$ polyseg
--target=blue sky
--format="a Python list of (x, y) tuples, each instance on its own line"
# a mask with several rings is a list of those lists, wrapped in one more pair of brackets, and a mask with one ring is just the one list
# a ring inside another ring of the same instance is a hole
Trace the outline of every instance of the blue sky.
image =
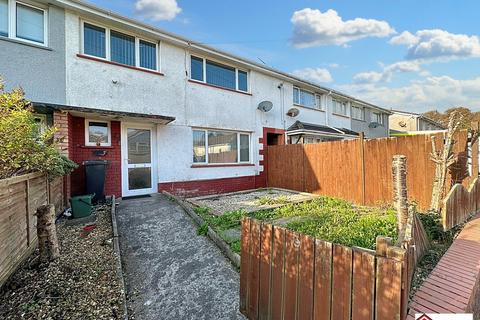
[(412, 111), (421, 112), (433, 109), (443, 110), (450, 107), (463, 106), (480, 111), (480, 49), (478, 13), (480, 9), (480, 1), (432, 1), (428, 0), (376, 1), (371, 0), (315, 1), (302, 0), (286, 1), (168, 0), (92, 0), (94, 4), (151, 24), (195, 41), (219, 48), (256, 61), (263, 61), (270, 66), (345, 92), (387, 108), (397, 108)]

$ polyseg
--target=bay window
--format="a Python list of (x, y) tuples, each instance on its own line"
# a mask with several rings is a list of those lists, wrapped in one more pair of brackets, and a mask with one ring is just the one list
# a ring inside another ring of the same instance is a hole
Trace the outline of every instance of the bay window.
[(319, 109), (323, 111), (323, 107), (321, 101), (321, 95), (311, 92), (295, 87), (293, 89), (293, 103), (300, 106)]
[(0, 0), (0, 36), (6, 37), (36, 44), (47, 45), (47, 10), (42, 8), (14, 0)]
[(238, 91), (248, 92), (248, 73), (245, 71), (219, 63), (195, 56), (191, 56), (190, 77), (193, 80), (199, 81), (219, 87), (225, 88)]
[(107, 60), (118, 64), (151, 70), (158, 71), (157, 55), (158, 47), (157, 43), (141, 39), (137, 37), (104, 27), (93, 25), (83, 21), (83, 54)]
[(250, 135), (246, 133), (242, 133), (229, 131), (194, 129), (193, 132), (193, 164), (225, 164), (246, 163), (250, 163)]

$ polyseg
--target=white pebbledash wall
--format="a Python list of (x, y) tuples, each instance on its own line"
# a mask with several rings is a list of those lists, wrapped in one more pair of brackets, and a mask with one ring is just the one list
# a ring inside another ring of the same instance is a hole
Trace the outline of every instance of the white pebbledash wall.
[[(188, 71), (190, 63), (189, 50), (161, 41), (160, 52), (160, 71), (163, 75), (152, 74), (83, 58), (77, 56), (81, 51), (81, 19), (123, 31), (118, 26), (80, 16), (76, 13), (67, 10), (65, 15), (66, 37), (66, 105), (121, 111), (156, 114), (176, 117), (175, 121), (167, 125), (157, 125), (158, 161), (158, 183), (257, 175), (263, 168), (258, 162), (264, 158), (258, 152), (263, 147), (259, 142), (259, 137), (263, 137), (263, 127), (286, 129), (297, 120), (309, 123), (327, 124), (331, 126), (351, 128), (351, 118), (332, 115), (330, 110), (326, 112), (295, 106), (301, 110), (299, 117), (293, 118), (284, 115), (293, 105), (293, 83), (289, 83), (257, 71), (249, 70), (249, 95), (211, 87), (189, 81)], [(201, 168), (192, 168), (192, 127), (209, 128), (251, 132), (251, 158), (254, 166)], [(273, 102), (274, 108), (267, 113), (257, 110), (258, 103), (265, 100)], [(331, 106), (331, 98), (327, 97), (327, 108)], [(245, 66), (228, 63), (229, 65), (246, 68)]]

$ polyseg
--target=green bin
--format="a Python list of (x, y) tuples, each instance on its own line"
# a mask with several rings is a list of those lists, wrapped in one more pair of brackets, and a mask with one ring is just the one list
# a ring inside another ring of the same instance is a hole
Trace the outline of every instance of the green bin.
[(75, 218), (80, 218), (90, 216), (92, 212), (92, 198), (95, 196), (92, 194), (90, 195), (85, 195), (72, 197), (70, 200), (72, 212), (72, 216), (75, 220)]

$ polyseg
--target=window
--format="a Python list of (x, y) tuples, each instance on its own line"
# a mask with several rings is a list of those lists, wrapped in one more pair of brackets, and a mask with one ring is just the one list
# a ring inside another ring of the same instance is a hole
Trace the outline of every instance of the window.
[(84, 53), (90, 55), (103, 58), (106, 58), (106, 29), (85, 23), (84, 26)]
[(106, 121), (94, 120), (85, 120), (85, 146), (111, 146), (111, 140), (110, 123)]
[(365, 120), (365, 114), (364, 109), (363, 107), (355, 106), (352, 105), (351, 110), (352, 119), (353, 118), (359, 120)]
[(131, 66), (135, 66), (135, 37), (123, 34), (112, 30), (110, 34), (111, 61)]
[(148, 69), (155, 70), (157, 69), (157, 48), (155, 43), (152, 43), (142, 40), (139, 41), (140, 55), (140, 67)]
[(312, 108), (316, 108), (322, 110), (323, 108), (321, 102), (321, 95), (315, 94), (311, 92), (295, 87), (293, 89), (293, 102), (294, 104), (306, 107)]
[(333, 113), (341, 115), (347, 115), (347, 103), (333, 99), (332, 102), (332, 107), (333, 105), (332, 111)]
[(372, 115), (372, 122), (376, 122), (380, 124), (383, 124), (383, 118), (381, 113), (373, 112)]
[(16, 37), (22, 39), (40, 43), (44, 43), (45, 29), (44, 17), (45, 13), (44, 10), (18, 3), (16, 5)]
[(37, 126), (37, 129), (40, 134), (44, 134), (46, 132), (47, 128), (47, 119), (45, 114), (34, 114), (34, 120)]
[(196, 163), (222, 164), (243, 163), (249, 163), (250, 159), (250, 136), (249, 134), (226, 131), (212, 130), (207, 130), (195, 129), (193, 132), (193, 162)]
[(148, 41), (107, 28), (98, 26), (83, 21), (83, 54), (100, 58), (120, 64), (135, 67), (158, 71), (158, 63), (157, 57), (158, 47), (157, 43)]
[(8, 36), (8, 0), (0, 0), (0, 36)]
[(19, 40), (37, 44), (47, 45), (47, 10), (14, 0), (0, 0), (0, 36), (8, 37)]
[(216, 62), (193, 56), (191, 56), (191, 66), (190, 75), (191, 79), (204, 82), (216, 86), (233, 90), (248, 92), (248, 73), (239, 69), (221, 64)]

